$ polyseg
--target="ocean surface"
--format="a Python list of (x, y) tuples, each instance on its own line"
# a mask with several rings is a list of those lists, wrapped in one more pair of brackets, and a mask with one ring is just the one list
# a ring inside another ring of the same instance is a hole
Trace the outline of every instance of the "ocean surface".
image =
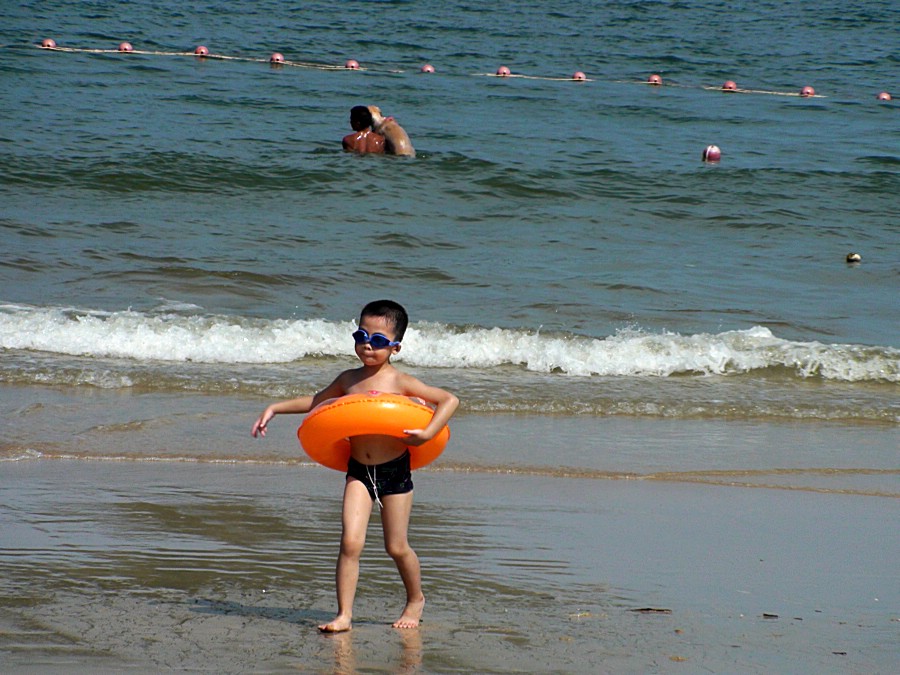
[[(207, 395), (270, 400), (315, 391), (354, 361), (350, 333), (363, 303), (384, 296), (406, 304), (413, 322), (397, 364), (460, 395), (466, 413), (861, 424), (896, 431), (900, 418), (900, 133), (898, 103), (875, 100), (879, 91), (897, 91), (899, 5), (871, 0), (845, 3), (523, 2), (505, 6), (442, 2), (174, 3), (25, 2), (4, 9), (0, 30), (0, 398), (17, 401), (21, 388), (78, 396), (102, 392), (172, 395), (187, 409)], [(419, 154), (416, 160), (342, 153), (350, 108), (356, 104), (376, 104), (406, 127)], [(710, 143), (722, 148), (721, 163), (702, 163), (701, 152)], [(2, 451), (15, 459), (34, 444), (16, 442)], [(752, 93), (717, 92), (728, 78)], [(218, 59), (191, 55), (201, 43)], [(816, 88), (815, 99), (796, 95), (806, 84)], [(651, 73), (662, 75), (663, 87), (645, 84)], [(515, 77), (492, 77), (505, 64)], [(277, 50), (289, 64), (267, 63)], [(116, 53), (126, 39), (137, 53)], [(340, 68), (351, 57), (362, 69)], [(39, 48), (50, 37), (60, 49)]]

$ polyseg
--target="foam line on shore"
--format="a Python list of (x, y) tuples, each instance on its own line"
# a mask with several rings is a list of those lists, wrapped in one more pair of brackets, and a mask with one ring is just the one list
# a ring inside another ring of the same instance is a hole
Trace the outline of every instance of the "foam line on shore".
[[(466, 462), (443, 462), (417, 470), (419, 472), (523, 476), (600, 481), (647, 481), (669, 483), (687, 483), (726, 487), (768, 489), (900, 499), (900, 493), (887, 490), (850, 487), (792, 484), (790, 480), (825, 478), (829, 480), (858, 477), (900, 477), (900, 469), (848, 468), (826, 468), (822, 467), (792, 468), (671, 471), (645, 473), (560, 466), (554, 467), (527, 465), (489, 465)], [(7, 448), (5, 452), (0, 448), (0, 462), (46, 461), (76, 461), (122, 463), (144, 463), (255, 466), (280, 466), (324, 470), (321, 466), (302, 456), (290, 458), (266, 456), (250, 457), (231, 456), (171, 455), (144, 455), (123, 453), (115, 455), (102, 455), (80, 452)], [(778, 477), (786, 479), (782, 482), (771, 482)]]

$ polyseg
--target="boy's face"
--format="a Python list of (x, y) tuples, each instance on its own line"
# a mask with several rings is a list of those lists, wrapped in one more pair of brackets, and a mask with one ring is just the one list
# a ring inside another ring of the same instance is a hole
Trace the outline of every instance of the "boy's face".
[[(356, 354), (365, 366), (378, 366), (389, 360), (392, 355), (400, 351), (400, 345), (376, 349), (369, 343), (355, 344)], [(358, 328), (364, 330), (370, 337), (377, 333), (383, 335), (391, 341), (395, 341), (396, 335), (394, 323), (385, 317), (377, 316), (361, 316)]]

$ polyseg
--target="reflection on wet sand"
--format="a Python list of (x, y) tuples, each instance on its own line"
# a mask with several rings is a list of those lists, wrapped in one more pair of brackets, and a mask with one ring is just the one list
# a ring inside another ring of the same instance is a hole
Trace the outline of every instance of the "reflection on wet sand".
[[(367, 641), (379, 638), (371, 635), (361, 639), (358, 631), (351, 630), (339, 633), (322, 633), (323, 638), (331, 643), (333, 649), (334, 665), (333, 672), (337, 675), (356, 675), (361, 665), (363, 669), (372, 665), (366, 658), (365, 648)], [(405, 630), (392, 629), (390, 633), (385, 633), (382, 638), (386, 641), (396, 641), (398, 648), (395, 664), (389, 666), (391, 672), (402, 674), (419, 672), (423, 662), (423, 642), (422, 633), (419, 629)], [(361, 654), (357, 653), (356, 642), (362, 643), (360, 647)]]

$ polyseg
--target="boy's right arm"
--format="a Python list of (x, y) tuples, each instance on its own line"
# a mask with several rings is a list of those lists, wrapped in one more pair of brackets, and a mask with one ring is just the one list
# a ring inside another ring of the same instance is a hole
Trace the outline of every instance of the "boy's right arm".
[(250, 433), (253, 437), (266, 435), (266, 426), (276, 414), (307, 413), (313, 406), (314, 396), (304, 396), (298, 398), (279, 402), (269, 405), (254, 423)]
[(295, 414), (308, 412), (317, 405), (327, 399), (340, 397), (345, 393), (342, 381), (343, 373), (324, 389), (312, 396), (304, 396), (271, 404), (264, 411), (254, 423), (250, 433), (254, 437), (266, 435), (267, 424), (278, 414)]

